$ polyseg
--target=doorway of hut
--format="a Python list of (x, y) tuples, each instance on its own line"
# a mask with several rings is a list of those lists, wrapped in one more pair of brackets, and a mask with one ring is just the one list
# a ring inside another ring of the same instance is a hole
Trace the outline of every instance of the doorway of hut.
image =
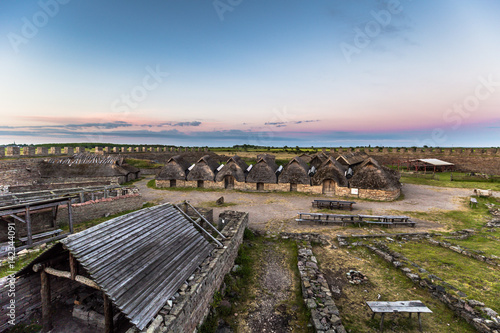
[(296, 183), (290, 183), (290, 192), (297, 192), (297, 187), (298, 187)]
[(224, 178), (224, 188), (227, 189), (234, 189), (234, 177), (230, 175), (226, 175)]
[(323, 188), (322, 193), (325, 194), (335, 194), (335, 184), (334, 180), (328, 179), (323, 181)]
[(197, 187), (200, 188), (204, 188), (204, 181), (202, 180), (198, 180), (197, 183)]
[(264, 189), (264, 183), (256, 183), (256, 190), (259, 191), (263, 191)]
[(171, 179), (170, 182), (170, 187), (174, 187), (175, 189), (176, 185), (176, 180), (175, 179)]

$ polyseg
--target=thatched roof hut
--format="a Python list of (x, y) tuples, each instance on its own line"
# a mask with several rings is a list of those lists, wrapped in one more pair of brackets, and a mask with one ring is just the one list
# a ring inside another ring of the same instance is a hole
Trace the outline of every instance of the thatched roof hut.
[(312, 158), (312, 156), (308, 154), (304, 153), (301, 155), (297, 157), (299, 158), (305, 162), (307, 164), (309, 164), (311, 162)]
[(347, 180), (345, 176), (345, 168), (336, 160), (332, 157), (328, 157), (319, 167), (317, 171), (314, 175), (311, 180), (313, 185), (321, 185), (324, 180), (332, 180), (336, 182), (340, 186), (348, 186)]
[(233, 176), (236, 181), (241, 182), (245, 182), (246, 174), (246, 170), (248, 166), (239, 156), (235, 155), (227, 160), (226, 164), (222, 168), (217, 174), (215, 180), (219, 182), (223, 180), (227, 176)]
[(370, 157), (364, 152), (352, 152), (354, 153), (349, 153), (343, 154), (337, 157), (337, 161), (343, 165), (352, 167), (361, 163)]
[(294, 157), (284, 168), (278, 179), (278, 183), (302, 184), (310, 185), (310, 177), (308, 173), (308, 167), (305, 161), (298, 157)]
[(263, 154), (258, 156), (258, 160), (252, 168), (246, 177), (246, 181), (250, 183), (277, 183), (276, 169), (278, 169), (278, 165), (276, 164), (275, 159), (273, 155)]
[(212, 159), (210, 155), (205, 155), (196, 162), (192, 170), (188, 173), (187, 178), (188, 181), (215, 181), (215, 175), (220, 164), (213, 159)]
[(190, 166), (188, 162), (183, 159), (181, 155), (175, 155), (168, 160), (165, 166), (161, 169), (159, 173), (156, 177), (157, 180), (186, 180), (187, 171)]
[(311, 159), (309, 163), (310, 163), (310, 166), (314, 166), (317, 170), (321, 165), (321, 164), (327, 160), (329, 156), (327, 155), (323, 152), (319, 152), (315, 154), (314, 154)]
[(401, 184), (399, 181), (399, 173), (380, 165), (377, 161), (370, 157), (354, 168), (354, 172), (353, 176), (349, 181), (351, 187), (366, 189), (389, 190), (396, 190), (401, 188)]
[(98, 155), (90, 154), (77, 154), (70, 157), (62, 158), (51, 158), (41, 161), (39, 167), (40, 174), (42, 178), (74, 178), (87, 177), (91, 178), (106, 177), (116, 177), (124, 181), (137, 178), (140, 170), (125, 163), (121, 156)]

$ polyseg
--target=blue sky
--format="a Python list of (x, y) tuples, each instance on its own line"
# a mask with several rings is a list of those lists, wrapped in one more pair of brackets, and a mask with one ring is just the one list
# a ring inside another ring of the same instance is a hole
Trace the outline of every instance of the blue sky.
[(0, 143), (98, 142), (225, 146), (237, 144), (320, 146), (378, 145), (382, 146), (499, 146), (500, 138), (500, 41), (499, 2), (494, 0), (386, 1), (319, 0), (311, 2), (296, 0), (138, 1), (41, 0), (37, 1), (5, 1), (0, 4), (0, 73), (1, 100)]

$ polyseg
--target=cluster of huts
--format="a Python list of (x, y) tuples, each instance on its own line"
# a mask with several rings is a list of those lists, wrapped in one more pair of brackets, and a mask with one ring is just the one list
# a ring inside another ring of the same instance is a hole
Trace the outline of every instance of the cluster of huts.
[(393, 200), (400, 196), (401, 186), (398, 173), (381, 165), (374, 159), (363, 152), (349, 153), (335, 157), (321, 152), (311, 156), (305, 154), (293, 158), (285, 166), (278, 166), (273, 155), (265, 154), (258, 155), (256, 163), (249, 165), (236, 155), (228, 159), (225, 164), (220, 164), (209, 155), (205, 155), (193, 164), (188, 163), (181, 154), (171, 157), (156, 177), (156, 187), (188, 187), (230, 189), (257, 191), (294, 191), (320, 194), (366, 198), (381, 200)]

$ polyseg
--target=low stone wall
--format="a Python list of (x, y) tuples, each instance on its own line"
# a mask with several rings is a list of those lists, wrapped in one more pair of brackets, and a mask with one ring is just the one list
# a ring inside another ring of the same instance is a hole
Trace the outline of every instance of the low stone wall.
[[(223, 281), (224, 277), (232, 268), (240, 246), (243, 240), (244, 231), (248, 224), (248, 213), (230, 211), (226, 211), (220, 214), (219, 218), (223, 218), (227, 222), (221, 233), (228, 238), (224, 240), (217, 238), (223, 243), (224, 247), (214, 249), (209, 257), (200, 265), (200, 269), (196, 272), (185, 287), (180, 289), (177, 296), (174, 301), (169, 301), (152, 323), (143, 332), (153, 333), (162, 332), (193, 332), (203, 321), (208, 314), (214, 293), (219, 289)], [(135, 332), (132, 328), (129, 332)]]
[(451, 250), (458, 253), (486, 263), (486, 264), (494, 266), (500, 266), (500, 263), (496, 262), (495, 258), (491, 258), (478, 253), (475, 253), (470, 250), (464, 248), (444, 241), (439, 241), (432, 239), (428, 239), (428, 242), (434, 245), (439, 246), (450, 249)]
[[(448, 290), (458, 290), (452, 286), (430, 274), (424, 278), (418, 273), (413, 270), (419, 266), (409, 261), (409, 260), (398, 253), (392, 252), (387, 249), (382, 250), (372, 245), (364, 245), (370, 250), (400, 270), (410, 279), (416, 284), (423, 288), (427, 289), (431, 294), (445, 304), (459, 316), (475, 327), (478, 332), (489, 333), (494, 333), (500, 331), (500, 318), (497, 313), (490, 308), (485, 307), (484, 303), (474, 300), (463, 299), (449, 293)], [(436, 282), (440, 280), (442, 283)]]
[(298, 256), (298, 268), (300, 273), (303, 299), (307, 307), (311, 312), (311, 319), (316, 332), (332, 332), (344, 333), (346, 331), (341, 322), (339, 311), (334, 302), (327, 282), (317, 265), (317, 260), (313, 254), (311, 244), (307, 242), (307, 245), (299, 245)]
[(335, 195), (346, 197), (368, 199), (382, 201), (392, 201), (398, 198), (401, 193), (401, 189), (393, 190), (387, 190), (361, 189), (357, 189), (357, 194), (353, 194), (352, 188), (342, 187), (336, 186), (335, 191)]

